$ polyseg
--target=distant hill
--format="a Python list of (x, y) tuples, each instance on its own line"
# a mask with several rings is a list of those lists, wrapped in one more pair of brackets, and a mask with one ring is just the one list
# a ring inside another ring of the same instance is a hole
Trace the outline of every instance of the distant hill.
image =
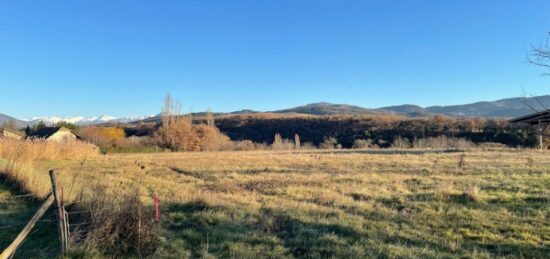
[(22, 121), (4, 114), (0, 114), (0, 126), (7, 122), (11, 121), (15, 121), (17, 127), (22, 128), (27, 126), (28, 122)]
[[(380, 111), (386, 111), (411, 116), (416, 116), (440, 114), (450, 116), (473, 117), (516, 117), (525, 115), (534, 112), (529, 106), (533, 107), (538, 110), (550, 109), (550, 95), (545, 95), (543, 96), (532, 97), (524, 99), (520, 97), (516, 98), (511, 98), (494, 101), (487, 101), (461, 105), (441, 106), (433, 106), (424, 108), (416, 105), (405, 105), (385, 107), (378, 109)], [(525, 105), (525, 102), (530, 105)]]
[(248, 109), (243, 109), (243, 110), (231, 112), (228, 114), (252, 114), (261, 113), (261, 112)]
[(315, 115), (357, 114), (391, 113), (404, 115), (412, 117), (427, 116), (432, 116), (436, 114), (458, 117), (485, 117), (496, 118), (509, 117), (507, 118), (522, 116), (534, 112), (529, 106), (533, 107), (538, 110), (550, 109), (550, 95), (526, 98), (521, 97), (504, 99), (493, 101), (485, 101), (461, 105), (439, 106), (422, 107), (417, 105), (409, 104), (371, 109), (345, 104), (333, 104), (325, 102), (315, 103), (288, 109), (274, 111), (274, 113), (299, 113)]
[(321, 102), (317, 103), (313, 103), (288, 109), (273, 111), (273, 113), (298, 113), (316, 115), (325, 115), (348, 114), (375, 113), (373, 110), (357, 106), (345, 104), (333, 104), (325, 102)]
[(405, 115), (412, 117), (424, 116), (433, 115), (424, 108), (417, 105), (407, 104), (403, 105), (385, 107), (377, 109), (377, 111), (382, 112), (388, 112)]
[[(309, 104), (292, 108), (266, 112), (261, 112), (247, 109), (228, 113), (227, 112), (213, 113), (216, 116), (234, 115), (255, 114), (297, 114), (316, 115), (320, 116), (325, 115), (346, 115), (369, 114), (385, 114), (389, 113), (403, 115), (411, 117), (432, 116), (438, 114), (457, 117), (476, 117), (499, 118), (509, 118), (521, 116), (535, 112), (529, 106), (533, 107), (538, 110), (550, 109), (550, 95), (545, 95), (536, 97), (524, 98), (519, 97), (503, 99), (494, 101), (485, 101), (461, 105), (437, 106), (423, 107), (411, 104), (400, 105), (371, 109), (353, 105), (345, 104), (334, 104), (326, 102), (321, 102)], [(79, 125), (109, 125), (121, 123), (157, 122), (160, 121), (160, 114), (148, 116), (118, 118), (109, 116), (93, 117), (86, 118), (81, 116), (68, 118), (48, 117), (44, 117), (34, 118), (30, 121), (19, 120), (4, 114), (0, 114), (0, 124), (10, 120), (15, 120), (18, 127), (24, 127), (27, 125), (33, 125), (41, 120), (48, 124), (52, 124), (61, 120), (70, 122)], [(207, 113), (202, 112), (192, 114), (199, 118)]]

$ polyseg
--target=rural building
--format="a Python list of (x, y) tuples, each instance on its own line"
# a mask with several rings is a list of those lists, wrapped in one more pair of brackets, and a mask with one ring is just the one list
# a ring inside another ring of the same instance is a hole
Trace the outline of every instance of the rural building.
[(10, 138), (19, 140), (20, 139), (24, 138), (24, 134), (16, 130), (11, 129), (7, 128), (0, 128), (0, 138)]
[(548, 149), (550, 146), (550, 135), (544, 133), (550, 124), (550, 109), (544, 111), (538, 112), (520, 117), (510, 120), (511, 123), (522, 123), (531, 125), (537, 127), (537, 136), (539, 144), (539, 149)]
[(35, 139), (45, 139), (49, 141), (64, 142), (69, 142), (74, 141), (80, 138), (76, 133), (69, 129), (64, 127), (46, 127), (39, 129), (32, 133), (28, 138)]

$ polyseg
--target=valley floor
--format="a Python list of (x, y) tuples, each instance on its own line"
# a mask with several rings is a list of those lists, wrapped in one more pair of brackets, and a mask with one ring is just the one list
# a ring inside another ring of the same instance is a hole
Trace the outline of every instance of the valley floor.
[(101, 184), (123, 189), (141, 183), (143, 201), (151, 206), (155, 191), (160, 196), (161, 243), (153, 257), (288, 258), (300, 257), (319, 258), (335, 257), (346, 258), (474, 257), (478, 258), (509, 257), (544, 258), (550, 253), (550, 153), (532, 151), (504, 150), (445, 153), (401, 152), (395, 153), (365, 152), (283, 151), (129, 154), (107, 155), (85, 161), (57, 161), (41, 162), (37, 170), (45, 171), (49, 168), (57, 168), (61, 177), (72, 184), (65, 189), (69, 198), (97, 184)]

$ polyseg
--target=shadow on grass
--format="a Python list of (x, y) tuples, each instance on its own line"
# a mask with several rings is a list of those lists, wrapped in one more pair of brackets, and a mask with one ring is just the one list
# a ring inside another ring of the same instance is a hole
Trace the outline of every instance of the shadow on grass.
[(505, 243), (497, 244), (490, 244), (477, 242), (472, 244), (478, 249), (480, 248), (488, 252), (496, 258), (547, 258), (550, 253), (550, 247), (546, 246), (542, 244), (538, 246), (530, 246), (514, 244)]
[(211, 206), (204, 202), (198, 201), (184, 204), (171, 204), (166, 212), (167, 218), (164, 223), (169, 232), (170, 241), (186, 250), (191, 257), (207, 257), (211, 255), (224, 258), (230, 257), (243, 258), (288, 258), (297, 257), (320, 258), (340, 258), (360, 255), (364, 255), (365, 250), (354, 244), (365, 237), (351, 228), (338, 225), (304, 222), (287, 215), (284, 212), (267, 208), (263, 208), (256, 214), (229, 207)]
[[(22, 194), (8, 184), (2, 179), (0, 179), (0, 252), (9, 246), (19, 233), (33, 216), (41, 205), (41, 202), (34, 201), (25, 197), (14, 197)], [(52, 258), (56, 256), (59, 246), (57, 234), (57, 225), (55, 221), (53, 206), (44, 216), (40, 221), (38, 221), (22, 245), (16, 251), (14, 258)]]
[[(225, 207), (212, 206), (201, 201), (181, 204), (177, 203), (168, 205), (167, 210), (162, 213), (167, 216), (163, 221), (164, 228), (168, 230), (168, 249), (183, 249), (185, 254), (194, 258), (201, 257), (207, 257), (211, 255), (224, 258), (231, 257), (250, 257), (255, 255), (268, 258), (287, 257), (288, 253), (278, 240), (269, 235), (265, 235), (256, 227), (254, 217), (244, 211)], [(168, 251), (178, 253), (182, 254), (182, 251)]]
[[(408, 254), (412, 256), (473, 256), (477, 251), (496, 256), (543, 258), (548, 252), (548, 248), (541, 245), (519, 243), (510, 244), (505, 240), (496, 244), (485, 243), (481, 240), (459, 237), (459, 244), (455, 247), (444, 238), (432, 240), (424, 239), (414, 235), (414, 221), (404, 221), (406, 231), (390, 234), (384, 231), (391, 223), (397, 226), (399, 218), (389, 218), (375, 212), (360, 214), (369, 220), (369, 226), (360, 231), (341, 224), (300, 220), (293, 212), (270, 208), (263, 208), (252, 211), (237, 207), (223, 206), (213, 206), (203, 201), (170, 204), (164, 212), (163, 227), (167, 230), (165, 248), (166, 254), (184, 254), (188, 257), (253, 258), (352, 258), (391, 257), (397, 254)], [(457, 228), (462, 222), (448, 223), (433, 232), (443, 235), (447, 229)], [(388, 200), (385, 205), (397, 209), (402, 204), (395, 200)], [(304, 215), (304, 217), (314, 219), (315, 215)]]

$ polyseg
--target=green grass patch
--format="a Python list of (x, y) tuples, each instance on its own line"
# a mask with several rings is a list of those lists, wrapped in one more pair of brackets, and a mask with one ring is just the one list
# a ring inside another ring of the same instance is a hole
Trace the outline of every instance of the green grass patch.
[[(0, 179), (0, 251), (8, 247), (36, 212), (41, 204), (26, 197), (20, 197), (21, 193), (16, 192)], [(59, 245), (57, 234), (57, 225), (54, 214), (55, 210), (51, 208), (40, 221), (37, 222), (30, 234), (16, 252), (14, 258), (54, 258), (57, 254)]]

